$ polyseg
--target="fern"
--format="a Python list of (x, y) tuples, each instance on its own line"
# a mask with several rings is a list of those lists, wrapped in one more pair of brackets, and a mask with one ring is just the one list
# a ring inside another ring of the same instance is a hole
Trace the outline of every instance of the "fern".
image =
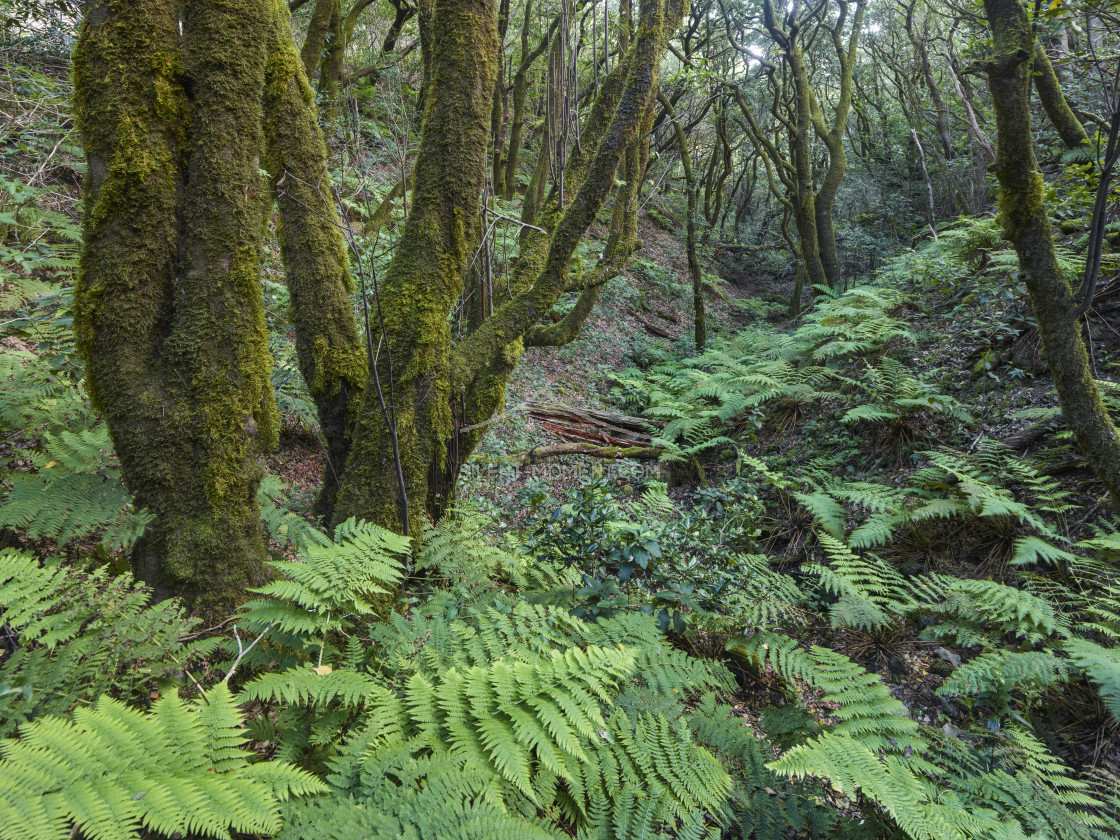
[(740, 650), (761, 665), (768, 664), (791, 685), (798, 681), (823, 692), (822, 700), (839, 706), (834, 715), (838, 720), (834, 730), (837, 734), (852, 735), (876, 750), (899, 751), (921, 748), (922, 742), (917, 735), (918, 727), (909, 717), (904, 706), (893, 697), (875, 674), (871, 674), (843, 655), (823, 647), (815, 646), (806, 651), (791, 638), (775, 633), (760, 633), (738, 645)]
[(812, 514), (826, 534), (837, 539), (843, 539), (845, 534), (844, 515), (843, 509), (837, 501), (830, 496), (822, 492), (810, 493), (797, 493), (792, 494)]
[[(368, 796), (358, 799), (343, 795), (312, 797), (293, 801), (284, 811), (285, 825), (277, 840), (427, 840), (433, 838), (452, 840), (560, 840), (568, 836), (536, 820), (508, 811), (487, 798), (488, 788), (465, 774), (454, 760), (443, 756), (436, 760), (417, 760), (410, 756), (388, 770)], [(414, 774), (424, 779), (424, 785), (412, 785)]]
[(243, 607), (242, 623), (257, 633), (273, 625), (281, 632), (304, 637), (323, 645), (329, 632), (347, 625), (352, 617), (366, 617), (376, 613), (369, 599), (374, 595), (387, 593), (385, 586), (396, 586), (404, 575), (401, 558), (410, 552), (410, 540), (371, 524), (351, 519), (336, 527), (334, 541), (306, 545), (301, 554), (301, 562), (274, 561), (269, 564), (286, 576), (253, 591), (267, 597), (250, 602)]
[(999, 650), (983, 654), (964, 664), (953, 673), (937, 691), (942, 696), (986, 699), (1002, 712), (1006, 712), (1009, 705), (1008, 696), (1012, 690), (1021, 689), (1034, 694), (1061, 681), (1066, 677), (1067, 671), (1064, 662), (1048, 652), (1023, 652)]
[(611, 718), (609, 729), (593, 742), (597, 760), (584, 766), (584, 775), (576, 788), (585, 791), (587, 819), (581, 827), (579, 837), (588, 839), (613, 837), (648, 838), (672, 835), (679, 838), (719, 837), (712, 818), (723, 811), (725, 801), (731, 790), (731, 779), (715, 757), (693, 743), (691, 733), (683, 719), (673, 724), (661, 716), (641, 715), (631, 719), (617, 711)]
[(819, 538), (828, 559), (828, 565), (808, 565), (805, 570), (815, 572), (820, 576), (825, 590), (839, 598), (830, 610), (833, 626), (869, 629), (883, 626), (891, 621), (891, 615), (904, 613), (914, 606), (921, 595), (920, 587), (907, 581), (896, 571), (874, 555), (862, 557), (851, 552), (841, 541), (823, 534)]
[(260, 507), (262, 523), (270, 538), (281, 545), (299, 549), (311, 545), (323, 547), (330, 544), (330, 540), (313, 524), (287, 507), (282, 500), (289, 490), (288, 486), (277, 476), (267, 473), (258, 487), (257, 500)]
[(50, 537), (63, 544), (77, 537), (92, 533), (103, 533), (102, 542), (108, 550), (127, 547), (137, 540), (153, 517), (145, 511), (133, 511), (130, 496), (124, 486), (119, 470), (111, 457), (112, 447), (106, 426), (100, 425), (77, 432), (45, 433), (43, 440), (43, 451), (30, 453), (33, 464), (38, 471), (35, 475), (15, 474), (11, 489), (0, 506), (0, 524), (22, 528), (30, 538)]
[(832, 731), (820, 736), (807, 744), (795, 747), (769, 766), (776, 772), (796, 779), (811, 775), (827, 778), (834, 789), (848, 796), (864, 795), (885, 811), (908, 836), (922, 840), (954, 840), (981, 835), (995, 827), (992, 815), (981, 812), (970, 814), (964, 813), (956, 796), (940, 794), (936, 787), (914, 772), (907, 760), (898, 756), (881, 757), (868, 748), (862, 740)]
[(1062, 762), (1050, 755), (1043, 744), (1022, 727), (1010, 727), (996, 734), (989, 730), (974, 735), (976, 746), (955, 738), (939, 738), (937, 742), (939, 775), (958, 792), (967, 805), (995, 812), (999, 824), (992, 836), (1047, 836), (1062, 840), (1105, 840), (1114, 836), (1120, 825), (1115, 816), (1118, 812), (1115, 779), (1103, 775), (1104, 786), (1095, 786), (1088, 780), (1076, 778)]
[(1073, 666), (1096, 686), (1106, 707), (1116, 720), (1120, 723), (1120, 650), (1105, 648), (1086, 639), (1068, 639), (1063, 646)]
[[(1020, 637), (1032, 643), (1056, 634), (1066, 634), (1067, 630), (1065, 621), (1048, 601), (1025, 591), (991, 581), (959, 579), (936, 575), (932, 580), (932, 586), (942, 594), (943, 600), (938, 603), (922, 605), (925, 610), (954, 617), (951, 625), (936, 625), (923, 632), (924, 638), (942, 638), (955, 636), (963, 642), (972, 645), (994, 634), (995, 639), (1005, 635)], [(992, 641), (984, 641), (985, 646), (990, 646)]]
[(172, 600), (148, 607), (149, 592), (133, 583), (129, 574), (110, 579), (105, 569), (90, 571), (50, 562), (42, 565), (30, 555), (7, 550), (0, 552), (0, 615), (20, 645), (0, 663), (0, 686), (20, 689), (0, 696), (0, 735), (10, 735), (22, 721), (47, 714), (60, 714), (110, 691), (122, 697), (147, 699), (150, 682), (167, 679), (180, 671), (180, 664), (212, 649), (212, 642), (180, 643), (197, 621), (185, 617), (179, 604)]
[(727, 706), (719, 704), (714, 694), (706, 694), (687, 719), (696, 740), (705, 746), (722, 761), (734, 784), (728, 808), (729, 817), (738, 824), (738, 836), (753, 837), (757, 840), (785, 840), (791, 831), (805, 832), (814, 837), (836, 838), (859, 835), (861, 827), (857, 823), (842, 821), (836, 811), (821, 802), (819, 788), (810, 784), (788, 780), (766, 766), (773, 756), (771, 746)]
[(6, 781), (0, 790), (0, 840), (65, 840), (79, 833), (108, 840), (141, 837), (141, 829), (170, 835), (178, 832), (217, 837), (226, 836), (230, 830), (271, 834), (280, 829), (279, 802), (289, 797), (321, 792), (326, 786), (303, 770), (277, 763), (250, 764), (242, 746), (241, 716), (224, 682), (218, 685), (200, 702), (189, 706), (172, 695), (157, 701), (148, 715), (109, 698), (101, 698), (93, 708), (76, 710), (71, 720), (48, 717), (23, 725), (20, 739), (0, 742), (0, 773)]

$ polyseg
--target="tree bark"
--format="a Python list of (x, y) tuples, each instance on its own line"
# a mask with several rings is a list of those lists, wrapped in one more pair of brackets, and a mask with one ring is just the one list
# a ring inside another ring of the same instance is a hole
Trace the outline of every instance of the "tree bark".
[(546, 316), (569, 285), (568, 269), (576, 247), (613, 188), (616, 169), (625, 151), (640, 138), (640, 127), (651, 119), (658, 65), (669, 34), (679, 22), (683, 7), (674, 1), (667, 12), (664, 0), (645, 0), (633, 48), (613, 79), (604, 80), (578, 147), (574, 148), (565, 168), (564, 202), (555, 186), (540, 205), (535, 230), (526, 227), (518, 263), (510, 279), (510, 297), (454, 347), (447, 316), (461, 296), (487, 160), (487, 144), (497, 52), (494, 0), (437, 0), (432, 31), (431, 79), (414, 182), (412, 207), (396, 254), (383, 283), (381, 297), (386, 327), (385, 351), (379, 360), (381, 383), (392, 382), (395, 393), (386, 395), (396, 414), (389, 418), (377, 407), (375, 389), (368, 385), (334, 519), (355, 515), (401, 530), (403, 504), (391, 454), (391, 426), (397, 430), (410, 521), (421, 523), (426, 512), (438, 517), (450, 499), (460, 466), (481, 437), (480, 427), (503, 405), (506, 383), (520, 356), (523, 335)]
[[(401, 532), (406, 504), (410, 521), (421, 527), (426, 505), (430, 466), (446, 462), (446, 445), (452, 433), (450, 371), (451, 337), (447, 315), (459, 298), (478, 216), (477, 205), (485, 174), (489, 121), (498, 57), (495, 0), (436, 0), (431, 33), (431, 79), (426, 97), (420, 148), (413, 178), (411, 207), (397, 250), (381, 285), (380, 300), (385, 332), (378, 358), (380, 388), (369, 382), (354, 431), (349, 462), (342, 479), (334, 515), (335, 522), (355, 515)], [(399, 486), (393, 452), (394, 427), (398, 442), (405, 487)], [(383, 397), (391, 413), (387, 418), (379, 402)]]
[(308, 80), (314, 81), (323, 54), (330, 28), (331, 19), (334, 11), (334, 6), (341, 0), (316, 0), (308, 26), (308, 30), (300, 54), (305, 74)]
[(102, 0), (87, 6), (75, 55), (75, 109), (88, 157), (84, 245), (76, 292), (75, 332), (86, 362), (91, 398), (106, 418), (129, 490), (156, 516), (134, 551), (133, 570), (162, 597), (181, 595), (214, 607), (230, 607), (246, 587), (263, 581), (265, 550), (255, 493), (262, 473), (256, 456), (276, 443), (278, 420), (268, 374), (270, 363), (259, 278), (264, 188), (259, 173), (263, 137), (261, 112), (270, 11), (269, 0), (192, 0), (182, 7), (174, 2), (127, 3)]
[(703, 296), (702, 276), (697, 253), (695, 215), (696, 211), (696, 188), (687, 139), (683, 128), (669, 100), (662, 95), (659, 101), (672, 122), (674, 129), (685, 179), (687, 202), (686, 237), (687, 256), (693, 294), (694, 332), (694, 340), (697, 351), (702, 351), (707, 341), (705, 304)]
[(997, 148), (996, 171), (1000, 186), (1000, 209), (1006, 237), (1015, 245), (1021, 270), (1036, 317), (1044, 354), (1054, 379), (1063, 416), (1075, 434), (1085, 456), (1112, 497), (1114, 507), (1120, 509), (1120, 442), (1093, 378), (1079, 324), (1076, 302), (1057, 260), (1049, 218), (1044, 203), (1043, 180), (1037, 166), (1031, 131), (1029, 84), (1036, 43), (1025, 11), (1017, 0), (984, 0), (984, 7), (993, 36), (994, 56), (986, 67), (997, 121)]
[(509, 146), (504, 162), (505, 171), (503, 181), (504, 187), (503, 198), (508, 201), (512, 199), (517, 190), (517, 170), (521, 149), (529, 81), (528, 75), (532, 66), (548, 47), (549, 40), (559, 22), (558, 18), (553, 22), (548, 33), (534, 50), (529, 50), (529, 30), (533, 5), (531, 0), (527, 0), (521, 34), (521, 59), (514, 77), (512, 88), (512, 114), (510, 123)]
[(295, 331), (297, 355), (301, 373), (315, 404), (326, 449), (323, 483), (316, 507), (321, 518), (329, 521), (339, 480), (348, 458), (351, 426), (368, 377), (366, 351), (358, 331), (350, 299), (353, 286), (347, 258), (346, 243), (334, 205), (327, 165), (327, 150), (315, 111), (313, 93), (295, 53), (288, 14), (282, 2), (276, 2), (270, 41), (264, 106), (266, 147), (265, 168), (269, 171), (279, 207), (279, 240), (291, 305), (289, 315)]

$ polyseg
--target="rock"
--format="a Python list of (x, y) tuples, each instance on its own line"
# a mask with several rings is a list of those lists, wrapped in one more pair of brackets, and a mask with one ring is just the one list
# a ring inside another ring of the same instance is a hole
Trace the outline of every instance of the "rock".
[(888, 668), (891, 675), (895, 677), (900, 677), (906, 674), (908, 670), (908, 666), (906, 662), (902, 657), (895, 656), (888, 659)]
[(955, 718), (960, 718), (962, 714), (961, 707), (954, 701), (948, 698), (941, 698), (940, 701), (942, 709), (948, 716)]
[(938, 647), (933, 652), (941, 659), (949, 663), (955, 668), (961, 666), (961, 658), (959, 654), (952, 653), (944, 647)]
[(945, 677), (949, 676), (953, 672), (953, 668), (947, 661), (936, 660), (930, 664), (929, 670), (934, 674), (938, 676)]

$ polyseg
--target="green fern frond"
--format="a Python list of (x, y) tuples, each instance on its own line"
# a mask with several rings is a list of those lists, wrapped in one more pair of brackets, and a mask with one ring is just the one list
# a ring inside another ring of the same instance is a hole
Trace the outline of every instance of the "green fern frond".
[(272, 625), (285, 632), (300, 635), (320, 635), (348, 620), (352, 616), (370, 616), (375, 612), (368, 598), (397, 585), (403, 576), (403, 558), (410, 553), (410, 540), (372, 524), (350, 519), (336, 527), (334, 542), (307, 545), (301, 553), (301, 562), (274, 561), (269, 564), (285, 575), (285, 579), (275, 581), (253, 591), (267, 597), (244, 605), (241, 622), (256, 633)]
[(0, 840), (66, 840), (78, 833), (109, 840), (141, 838), (141, 828), (167, 835), (178, 833), (218, 837), (227, 836), (230, 830), (269, 834), (280, 830), (279, 800), (288, 796), (324, 792), (327, 787), (305, 771), (278, 764), (266, 770), (255, 769), (241, 747), (244, 740), (240, 714), (224, 682), (218, 685), (199, 703), (189, 706), (173, 695), (158, 700), (148, 715), (103, 696), (92, 709), (76, 709), (71, 720), (48, 717), (23, 725), (20, 739), (0, 741), (0, 771), (6, 783), (0, 788)]
[(845, 534), (844, 511), (840, 504), (830, 496), (822, 492), (807, 493), (797, 492), (792, 495), (812, 514), (826, 534), (838, 540), (842, 540)]
[(112, 579), (104, 568), (93, 571), (51, 562), (42, 564), (30, 555), (5, 549), (0, 552), (0, 616), (20, 644), (0, 662), (0, 686), (17, 687), (21, 690), (0, 696), (0, 736), (11, 734), (24, 719), (66, 712), (85, 699), (112, 690), (124, 697), (147, 699), (149, 680), (169, 678), (181, 672), (182, 664), (213, 648), (213, 642), (181, 643), (180, 639), (189, 634), (196, 620), (186, 618), (179, 603), (171, 599), (149, 607), (150, 592), (135, 584), (128, 574)]
[(1064, 680), (1067, 674), (1065, 663), (1049, 652), (1023, 652), (1004, 650), (997, 650), (985, 653), (958, 667), (938, 690), (938, 695), (950, 697), (963, 697), (990, 696), (999, 698), (1006, 697), (1012, 690), (1023, 689), (1034, 693)]
[(1104, 704), (1116, 720), (1120, 722), (1120, 650), (1113, 648), (1106, 648), (1085, 639), (1070, 638), (1062, 645), (1074, 667), (1096, 686)]

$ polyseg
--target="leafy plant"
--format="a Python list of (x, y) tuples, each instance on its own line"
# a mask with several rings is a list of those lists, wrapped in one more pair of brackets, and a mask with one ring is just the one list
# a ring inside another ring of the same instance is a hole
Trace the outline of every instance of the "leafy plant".
[(219, 838), (235, 831), (271, 834), (280, 829), (280, 801), (322, 791), (326, 786), (307, 772), (279, 762), (249, 763), (239, 709), (225, 683), (220, 683), (197, 702), (188, 705), (172, 694), (157, 701), (147, 714), (104, 696), (91, 708), (77, 709), (69, 720), (47, 717), (23, 725), (19, 739), (0, 742), (0, 770), (6, 782), (0, 790), (0, 837), (4, 840), (65, 840), (80, 833), (109, 840), (140, 838), (144, 830), (170, 835), (180, 832)]

